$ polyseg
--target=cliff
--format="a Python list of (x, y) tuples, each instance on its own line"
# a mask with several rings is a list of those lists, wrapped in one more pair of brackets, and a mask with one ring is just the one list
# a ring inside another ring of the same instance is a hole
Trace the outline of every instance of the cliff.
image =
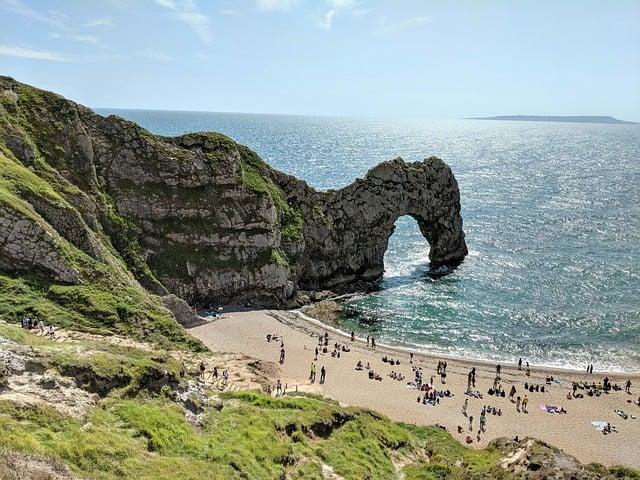
[[(279, 306), (305, 300), (304, 291), (365, 289), (382, 276), (384, 253), (396, 219), (404, 214), (414, 216), (430, 246), (430, 258), (433, 266), (458, 263), (466, 254), (457, 183), (448, 165), (434, 157), (411, 164), (398, 159), (380, 164), (361, 179), (338, 191), (318, 192), (301, 181), (270, 168), (255, 153), (220, 133), (194, 133), (172, 138), (157, 136), (117, 116), (102, 117), (89, 109), (51, 93), (0, 76), (0, 226), (0, 271), (30, 284), (34, 281), (49, 292), (87, 288), (98, 280), (132, 290), (144, 296), (174, 294), (192, 305), (251, 302)], [(52, 293), (47, 296), (58, 303), (58, 295)]]

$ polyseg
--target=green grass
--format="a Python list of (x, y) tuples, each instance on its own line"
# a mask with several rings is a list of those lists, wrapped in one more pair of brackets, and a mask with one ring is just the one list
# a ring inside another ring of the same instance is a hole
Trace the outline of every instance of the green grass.
[(242, 161), (243, 180), (246, 186), (253, 191), (269, 195), (279, 213), (281, 230), (283, 240), (288, 241), (298, 241), (302, 239), (304, 222), (300, 210), (291, 206), (286, 200), (284, 193), (274, 182), (270, 177), (269, 172), (269, 168), (256, 153), (244, 146), (239, 145)]

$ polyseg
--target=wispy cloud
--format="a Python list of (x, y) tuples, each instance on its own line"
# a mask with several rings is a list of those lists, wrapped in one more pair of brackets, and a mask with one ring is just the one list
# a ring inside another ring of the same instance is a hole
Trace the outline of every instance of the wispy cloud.
[(222, 15), (239, 15), (239, 13), (237, 10), (231, 9), (223, 9), (218, 12)]
[(297, 5), (298, 0), (256, 0), (257, 7), (262, 10), (267, 11), (273, 11), (278, 10), (287, 11)]
[(386, 17), (382, 16), (378, 18), (378, 26), (375, 33), (379, 35), (389, 35), (422, 25), (429, 21), (429, 17), (423, 16), (415, 16), (406, 18), (396, 22), (389, 22)]
[(33, 9), (19, 0), (0, 0), (0, 7), (13, 13), (27, 17), (37, 21), (47, 23), (61, 29), (66, 29), (66, 26), (63, 20), (68, 16), (52, 9), (46, 13)]
[(189, 26), (204, 43), (208, 44), (212, 42), (213, 36), (211, 29), (210, 20), (208, 16), (200, 12), (194, 0), (154, 0), (157, 4), (169, 10), (172, 17)]
[(332, 27), (334, 16), (335, 18), (336, 12), (334, 9), (330, 9), (325, 15), (323, 19), (318, 22), (318, 27), (326, 29), (330, 29)]
[(60, 53), (41, 50), (37, 50), (18, 46), (8, 46), (0, 45), (0, 56), (6, 56), (30, 59), (63, 62), (70, 62), (71, 60)]
[(133, 53), (136, 55), (145, 58), (164, 62), (168, 62), (172, 61), (172, 58), (164, 53), (159, 51), (148, 49), (138, 50)]
[(317, 23), (317, 26), (324, 29), (331, 29), (331, 28), (336, 17), (341, 11), (349, 11), (360, 16), (369, 12), (358, 8), (362, 2), (359, 0), (326, 0), (326, 2), (330, 8), (325, 14), (323, 18)]
[(55, 32), (50, 33), (50, 37), (56, 39), (69, 39), (79, 43), (86, 43), (91, 44), (98, 47), (106, 49), (108, 48), (99, 38), (93, 35), (69, 34), (59, 34)]
[(109, 18), (96, 18), (85, 23), (84, 26), (87, 27), (91, 28), (98, 27), (111, 27), (115, 26), (113, 19)]

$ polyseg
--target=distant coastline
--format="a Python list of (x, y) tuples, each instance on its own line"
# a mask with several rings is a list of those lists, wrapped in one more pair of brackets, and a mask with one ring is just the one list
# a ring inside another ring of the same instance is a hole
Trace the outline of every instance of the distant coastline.
[(623, 124), (634, 125), (638, 123), (617, 119), (611, 116), (554, 116), (532, 115), (503, 115), (501, 116), (479, 117), (471, 117), (467, 119), (484, 120), (524, 121), (553, 122), (587, 123)]

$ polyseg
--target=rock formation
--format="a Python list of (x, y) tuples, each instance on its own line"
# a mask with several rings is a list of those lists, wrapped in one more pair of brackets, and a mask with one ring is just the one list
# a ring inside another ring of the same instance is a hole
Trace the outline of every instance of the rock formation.
[(366, 287), (382, 276), (384, 254), (397, 217), (407, 214), (415, 218), (430, 247), (429, 257), (433, 266), (456, 264), (466, 256), (457, 183), (448, 165), (434, 157), (411, 164), (398, 159), (380, 164), (346, 188), (319, 193), (304, 182), (270, 168), (254, 152), (223, 135), (212, 133), (194, 133), (172, 138), (158, 136), (116, 116), (103, 117), (76, 103), (0, 76), (0, 159), (6, 167), (0, 178), (0, 242), (0, 269), (8, 273), (35, 272), (49, 282), (81, 284), (90, 276), (80, 263), (102, 264), (144, 286), (151, 293), (163, 296), (174, 294), (195, 306), (240, 301), (284, 306), (300, 291), (343, 290)]

